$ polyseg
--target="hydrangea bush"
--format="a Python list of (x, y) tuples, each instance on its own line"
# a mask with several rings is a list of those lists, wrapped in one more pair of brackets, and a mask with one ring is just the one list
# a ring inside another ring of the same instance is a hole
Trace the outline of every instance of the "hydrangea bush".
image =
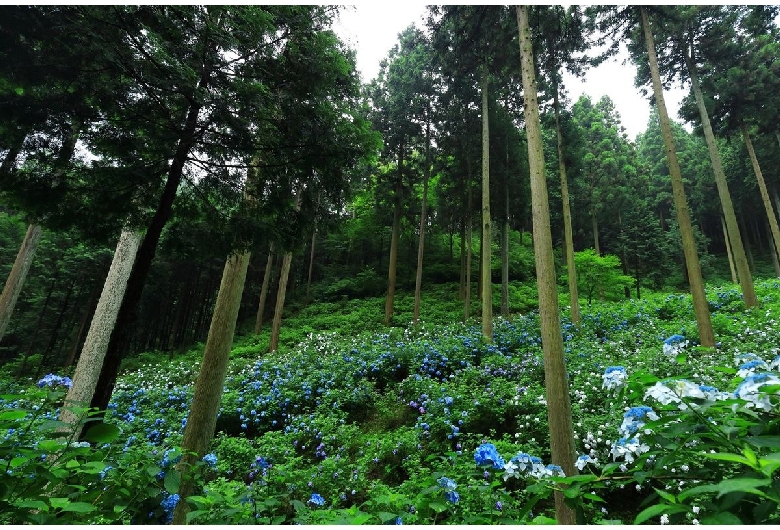
[(780, 360), (777, 343), (778, 280), (755, 283), (764, 307), (748, 311), (737, 307), (732, 290), (711, 290), (713, 319), (722, 322), (718, 349), (698, 347), (692, 309), (686, 296), (656, 295), (618, 305), (594, 302), (577, 327), (563, 313), (562, 327), (573, 410), (578, 477), (564, 477), (559, 463), (550, 462), (538, 315), (533, 312), (495, 321), (493, 344), (484, 343), (477, 323), (397, 328), (377, 333), (310, 333), (278, 355), (267, 357), (255, 337), (237, 345), (226, 382), (214, 444), (193, 471), (202, 489), (189, 499), (178, 498), (179, 473), (174, 467), (199, 364), (198, 349), (163, 365), (137, 361), (119, 378), (108, 414), (108, 427), (84, 441), (70, 440), (55, 445), (57, 406), (67, 385), (64, 373), (26, 387), (0, 381), (3, 409), (0, 413), (0, 461), (11, 479), (0, 482), (1, 522), (165, 523), (178, 501), (191, 503), (190, 523), (333, 524), (550, 523), (553, 491), (562, 489), (584, 522), (712, 522), (773, 523), (776, 517), (777, 417)]

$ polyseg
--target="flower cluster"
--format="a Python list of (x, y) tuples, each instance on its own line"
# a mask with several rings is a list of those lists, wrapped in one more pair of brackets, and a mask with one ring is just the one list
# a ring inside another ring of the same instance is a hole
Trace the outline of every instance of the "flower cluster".
[(769, 395), (760, 391), (760, 388), (765, 385), (780, 385), (780, 378), (772, 374), (766, 373), (750, 374), (737, 388), (734, 393), (735, 397), (746, 401), (756, 408), (769, 411), (773, 408)]
[(673, 358), (688, 345), (688, 342), (683, 335), (676, 334), (669, 337), (663, 341), (663, 353), (669, 357)]
[(322, 506), (326, 503), (324, 499), (320, 494), (316, 493), (312, 493), (311, 497), (308, 502), (309, 503), (315, 506)]
[(498, 469), (503, 469), (505, 464), (504, 459), (499, 455), (495, 446), (489, 443), (483, 443), (475, 451), (474, 457), (476, 464), (480, 466), (485, 465), (492, 465), (493, 468)]
[(614, 443), (611, 452), (614, 461), (618, 458), (624, 458), (627, 463), (631, 463), (635, 460), (635, 456), (638, 456), (646, 452), (651, 448), (648, 445), (641, 442), (637, 436), (629, 439), (623, 437)]
[(459, 495), (457, 491), (456, 492), (457, 484), (453, 480), (443, 476), (438, 479), (438, 484), (444, 491), (444, 495), (446, 500), (454, 504), (459, 502)]
[(47, 386), (51, 388), (58, 386), (62, 386), (67, 388), (71, 388), (72, 384), (71, 378), (64, 376), (55, 375), (50, 373), (45, 376), (37, 382), (37, 386), (40, 388)]
[(609, 390), (621, 388), (625, 383), (628, 377), (628, 374), (623, 366), (610, 366), (605, 371), (602, 377), (603, 381), (602, 388)]
[(655, 421), (659, 419), (658, 415), (654, 412), (652, 408), (645, 406), (631, 407), (624, 415), (624, 418), (619, 430), (622, 436), (627, 437), (634, 435), (645, 425), (645, 420)]
[(578, 470), (582, 471), (588, 463), (597, 464), (597, 460), (590, 457), (590, 455), (584, 454), (579, 456), (575, 462), (575, 466)]

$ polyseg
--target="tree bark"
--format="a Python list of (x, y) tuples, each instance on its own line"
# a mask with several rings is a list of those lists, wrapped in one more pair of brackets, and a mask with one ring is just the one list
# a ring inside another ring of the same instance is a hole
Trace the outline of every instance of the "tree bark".
[(306, 290), (305, 299), (305, 303), (307, 306), (310, 302), (310, 291), (312, 280), (312, 276), (314, 263), (315, 253), (315, 245), (316, 241), (317, 229), (315, 228), (312, 234), (310, 256), (308, 270)]
[(72, 379), (73, 383), (65, 398), (65, 405), (62, 409), (59, 420), (71, 425), (71, 431), (77, 436), (78, 422), (81, 416), (76, 409), (86, 406), (92, 399), (109, 345), (110, 338), (122, 303), (141, 239), (141, 234), (131, 229), (124, 229), (121, 234), (93, 317)]
[[(425, 160), (426, 165), (423, 177), (423, 191), (420, 222), (415, 287), (414, 305), (413, 322), (415, 326), (418, 323), (420, 310), (421, 296), (421, 290), (425, 237), (427, 222), (427, 207), (428, 185), (430, 174), (430, 115), (426, 120), (426, 137)], [(430, 107), (428, 111), (430, 114)]]
[(492, 309), (491, 241), (490, 184), (489, 149), (488, 78), (487, 66), (483, 64), (482, 79), (482, 212), (482, 229), (481, 240), (482, 244), (481, 259), (481, 292), (482, 314), (482, 328), (483, 338), (488, 342), (493, 342)]
[(384, 324), (389, 326), (392, 322), (394, 307), (394, 300), (396, 284), (396, 275), (401, 217), (401, 201), (403, 170), (403, 142), (401, 142), (398, 157), (398, 174), (394, 197), (394, 211), (390, 253), (388, 269), (388, 288), (386, 296), (385, 315)]
[(264, 273), (259, 302), (256, 318), (254, 333), (259, 334), (262, 327), (265, 307), (268, 293), (274, 254), (273, 243), (270, 243), (268, 256)]
[(777, 250), (780, 249), (780, 231), (775, 213), (770, 200), (763, 174), (754, 150), (747, 127), (743, 121), (741, 127), (742, 133), (760, 190), (763, 203), (770, 228), (770, 232), (775, 248), (775, 256), (777, 256)]
[(271, 333), (269, 349), (270, 352), (275, 352), (278, 348), (279, 337), (283, 310), (285, 301), (287, 286), (292, 259), (292, 252), (286, 252), (284, 255), (281, 268), (280, 277)]
[(724, 170), (700, 86), (698, 73), (692, 57), (693, 46), (691, 43), (691, 51), (685, 46), (684, 58), (687, 66), (707, 145), (713, 169), (716, 184), (723, 211), (724, 233), (727, 239), (727, 248), (729, 252), (730, 264), (739, 281), (743, 295), (743, 302), (748, 308), (757, 306), (758, 302), (755, 292), (749, 265), (746, 256)]
[(591, 218), (592, 230), (594, 242), (594, 248), (596, 255), (600, 256), (601, 254), (599, 238), (598, 224), (597, 219), (596, 213), (594, 208), (591, 208)]
[[(550, 219), (535, 76), (530, 28), (528, 22), (527, 6), (517, 6), (522, 80), (524, 90), (523, 99), (528, 145), (533, 221), (533, 232), (545, 376), (545, 381), (552, 463), (560, 466), (568, 477), (578, 474), (574, 463), (576, 458), (569, 393), (563, 347), (550, 225)], [(576, 524), (576, 512), (565, 504), (563, 492), (555, 492), (555, 504), (556, 520), (558, 524)]]
[(21, 245), (12, 268), (0, 297), (0, 340), (2, 340), (6, 329), (10, 321), (16, 302), (21, 291), (34, 258), (42, 233), (42, 227), (32, 222), (27, 229), (25, 237)]
[(470, 316), (472, 261), (473, 235), (472, 218), (471, 210), (472, 206), (472, 193), (470, 177), (470, 163), (469, 165), (469, 176), (467, 198), (467, 206), (468, 210), (466, 232), (466, 255), (465, 270), (466, 274), (465, 285), (464, 310), (464, 322), (467, 322)]
[(507, 175), (504, 181), (505, 206), (504, 217), (502, 225), (501, 244), (502, 280), (501, 297), (501, 310), (502, 314), (505, 318), (509, 318), (510, 314), (509, 297), (509, 236), (510, 226), (509, 187), (508, 168), (509, 158), (507, 145)]
[(459, 295), (461, 300), (465, 300), (466, 286), (466, 224), (464, 219), (461, 219), (460, 228), (460, 272)]
[[(579, 325), (581, 320), (580, 310), (578, 298), (578, 289), (574, 254), (573, 235), (569, 197), (567, 171), (564, 156), (562, 135), (560, 125), (560, 114), (558, 92), (557, 85), (554, 92), (554, 107), (557, 138), (558, 165), (560, 178), (564, 227), (564, 243), (568, 278), (571, 318), (573, 325)], [(594, 224), (594, 234), (598, 233)], [(597, 234), (595, 240), (598, 245)]]
[[(188, 111), (184, 127), (170, 166), (163, 191), (156, 210), (147, 229), (146, 234), (137, 251), (134, 265), (127, 282), (126, 290), (116, 320), (102, 368), (90, 406), (102, 410), (106, 410), (111, 397), (121, 361), (129, 349), (133, 339), (133, 335), (144, 286), (150, 270), (162, 232), (170, 217), (178, 188), (181, 182), (185, 163), (190, 152), (196, 141), (196, 128), (201, 104), (194, 101)], [(205, 81), (201, 81), (201, 88), (205, 90)]]
[[(204, 456), (213, 438), (220, 403), (242, 295), (250, 256), (249, 252), (229, 256), (226, 261), (200, 368), (195, 384), (193, 396), (182, 441), (182, 459), (177, 466), (180, 471), (186, 470)], [(181, 499), (177, 504), (174, 513), (172, 524), (185, 524), (188, 505), (185, 499), (193, 493), (194, 483), (184, 480), (179, 491)]]
[[(778, 258), (777, 250), (774, 244), (772, 237), (768, 237), (769, 246), (771, 259), (775, 273), (775, 277), (780, 277), (780, 262)], [(765, 223), (765, 228), (768, 233), (770, 230), (768, 223)]]
[[(738, 284), (738, 280), (729, 236), (727, 228), (724, 217), (721, 215), (721, 221), (728, 261), (730, 269), (732, 281), (733, 283)], [(746, 262), (747, 265), (747, 259)]]
[(744, 217), (744, 213), (738, 217), (738, 221), (741, 228), (741, 231), (744, 235), (743, 242), (744, 242), (746, 254), (750, 268), (752, 274), (755, 272), (755, 264), (750, 244), (750, 238), (747, 229)]
[(704, 346), (715, 347), (715, 340), (708, 306), (706, 298), (696, 246), (674, 142), (669, 119), (665, 103), (653, 38), (647, 13), (644, 7), (639, 7), (648, 55), (656, 105), (659, 112), (659, 118), (666, 154), (667, 164), (669, 168), (675, 206), (692, 296), (699, 334), (700, 343)]

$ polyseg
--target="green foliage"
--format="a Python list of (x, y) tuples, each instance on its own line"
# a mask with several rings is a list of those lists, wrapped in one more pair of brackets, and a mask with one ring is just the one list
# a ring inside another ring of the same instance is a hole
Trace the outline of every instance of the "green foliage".
[[(575, 253), (575, 266), (579, 291), (587, 296), (588, 304), (592, 303), (594, 295), (606, 296), (610, 299), (616, 299), (622, 292), (624, 287), (633, 285), (633, 279), (622, 274), (619, 257), (612, 255), (598, 256), (594, 249), (586, 249)], [(566, 282), (565, 274), (561, 281)]]

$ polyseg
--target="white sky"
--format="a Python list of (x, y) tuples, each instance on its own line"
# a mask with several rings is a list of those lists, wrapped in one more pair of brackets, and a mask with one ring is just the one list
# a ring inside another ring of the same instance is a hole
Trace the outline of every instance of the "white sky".
[[(357, 51), (357, 66), (365, 83), (377, 76), (380, 62), (397, 41), (397, 35), (412, 23), (422, 28), (423, 15), (426, 11), (425, 4), (413, 2), (364, 2), (354, 6), (345, 6), (335, 27), (340, 36)], [(634, 140), (637, 134), (645, 131), (650, 113), (650, 102), (643, 98), (633, 84), (636, 70), (631, 63), (621, 64), (623, 58), (614, 58), (589, 71), (582, 81), (569, 76), (565, 77), (569, 99), (574, 103), (584, 92), (595, 102), (606, 94), (612, 99), (630, 139)], [(671, 118), (679, 121), (677, 114), (680, 103), (686, 92), (678, 87), (664, 93), (668, 112)]]

